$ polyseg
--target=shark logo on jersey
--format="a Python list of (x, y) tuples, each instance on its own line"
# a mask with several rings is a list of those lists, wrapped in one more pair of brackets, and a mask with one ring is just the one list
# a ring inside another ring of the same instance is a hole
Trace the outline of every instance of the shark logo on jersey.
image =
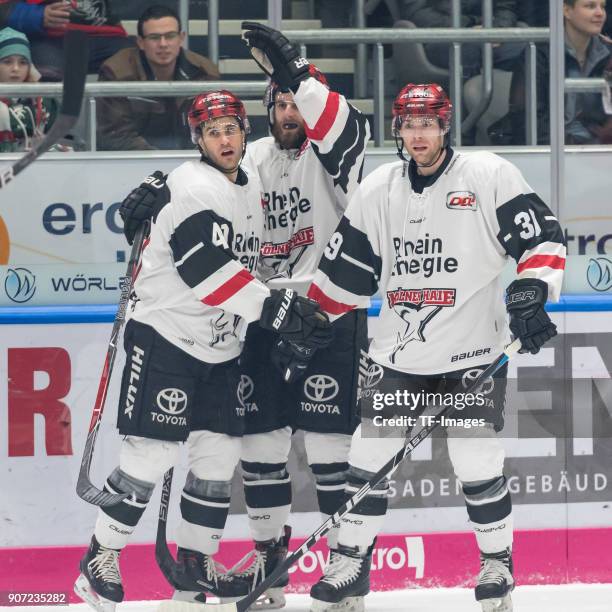
[[(228, 336), (237, 337), (237, 329), (240, 322), (240, 315), (231, 315), (224, 312), (219, 315), (214, 321), (210, 321), (212, 339), (209, 344), (210, 347), (213, 347), (219, 343), (225, 341)], [(230, 325), (230, 317), (233, 319)]]
[(398, 332), (395, 346), (390, 357), (391, 363), (395, 363), (397, 354), (403, 350), (412, 341), (426, 342), (424, 331), (429, 322), (445, 307), (453, 307), (455, 304), (456, 290), (447, 288), (413, 289), (406, 289), (400, 288), (387, 293), (388, 306), (406, 323), (406, 327), (402, 333)]
[(264, 242), (261, 248), (260, 254), (262, 259), (260, 270), (266, 282), (273, 278), (277, 278), (281, 277), (288, 278), (292, 277), (294, 267), (299, 262), (309, 245), (314, 244), (315, 240), (313, 227), (308, 227), (300, 230), (294, 234), (285, 242), (280, 243)]

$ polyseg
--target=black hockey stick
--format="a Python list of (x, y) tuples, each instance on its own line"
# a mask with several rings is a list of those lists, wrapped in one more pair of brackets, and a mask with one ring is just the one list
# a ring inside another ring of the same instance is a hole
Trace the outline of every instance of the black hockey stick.
[(155, 555), (156, 561), (165, 578), (173, 588), (177, 590), (201, 592), (205, 589), (204, 585), (194, 582), (190, 584), (185, 583), (189, 579), (181, 569), (173, 557), (169, 549), (167, 541), (167, 519), (168, 515), (173, 474), (173, 468), (170, 468), (164, 475), (160, 501), (160, 505), (155, 547)]
[[(253, 603), (317, 542), (344, 516), (352, 510), (380, 481), (392, 474), (406, 457), (426, 438), (436, 429), (442, 416), (453, 410), (453, 405), (447, 405), (439, 412), (435, 421), (427, 425), (414, 436), (365, 484), (342, 506), (310, 535), (307, 539), (297, 550), (292, 553), (268, 576), (244, 598), (236, 602), (217, 604), (198, 604), (197, 612), (246, 612)], [(506, 348), (505, 352), (487, 367), (474, 382), (466, 387), (464, 394), (476, 393), (488, 378), (494, 375), (522, 346), (518, 339)], [(172, 600), (163, 602), (158, 608), (158, 612), (188, 612), (196, 610), (193, 603)]]
[(9, 168), (0, 171), (0, 189), (7, 184), (58, 141), (74, 126), (80, 114), (88, 65), (89, 52), (87, 35), (83, 31), (69, 30), (64, 37), (64, 76), (62, 98), (60, 113), (43, 139)]
[[(167, 521), (173, 473), (173, 468), (170, 468), (164, 475), (160, 504), (157, 533), (156, 535), (155, 556), (157, 563), (164, 576), (174, 589), (180, 589), (176, 577), (178, 566), (176, 562), (172, 556), (167, 543)], [(200, 590), (202, 587), (195, 586), (194, 590)]]
[(136, 267), (140, 259), (144, 241), (149, 229), (149, 223), (147, 220), (138, 230), (133, 243), (125, 276), (120, 281), (121, 295), (111, 334), (103, 369), (99, 384), (81, 463), (76, 489), (78, 495), (85, 501), (98, 506), (113, 506), (128, 497), (129, 493), (112, 493), (98, 489), (91, 481), (89, 474), (95, 443), (101, 420), (111, 375), (117, 351), (117, 343), (125, 318), (126, 309), (133, 285)]

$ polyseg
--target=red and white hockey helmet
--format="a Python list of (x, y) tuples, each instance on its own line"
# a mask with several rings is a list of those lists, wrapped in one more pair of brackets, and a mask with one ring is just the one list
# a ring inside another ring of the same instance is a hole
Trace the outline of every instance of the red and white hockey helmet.
[(433, 116), (439, 119), (443, 133), (449, 132), (452, 113), (452, 104), (444, 90), (440, 85), (434, 83), (426, 84), (410, 84), (404, 86), (395, 98), (392, 109), (392, 134), (398, 137), (401, 126), (408, 117), (422, 117)]
[(221, 90), (201, 94), (195, 97), (188, 113), (188, 121), (191, 133), (192, 142), (197, 145), (200, 132), (201, 125), (210, 119), (229, 116), (237, 118), (241, 127), (246, 134), (250, 133), (250, 125), (247, 117), (245, 108), (241, 100), (228, 90)]
[[(274, 120), (273, 108), (276, 98), (276, 94), (280, 91), (287, 92), (290, 90), (282, 89), (275, 81), (271, 80), (266, 88), (263, 99), (263, 104), (268, 110), (270, 126), (272, 125)], [(309, 66), (309, 75), (317, 80), (329, 89), (330, 87), (326, 77), (312, 62)]]

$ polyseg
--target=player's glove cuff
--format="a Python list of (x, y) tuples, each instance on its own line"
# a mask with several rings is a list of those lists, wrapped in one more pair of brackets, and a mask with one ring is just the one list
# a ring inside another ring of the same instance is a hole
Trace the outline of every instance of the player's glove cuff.
[(270, 295), (264, 302), (259, 322), (262, 328), (277, 332), (286, 340), (310, 347), (321, 348), (330, 344), (333, 338), (333, 331), (328, 318), (320, 309), (317, 302), (298, 295), (294, 290), (288, 289), (272, 290)]

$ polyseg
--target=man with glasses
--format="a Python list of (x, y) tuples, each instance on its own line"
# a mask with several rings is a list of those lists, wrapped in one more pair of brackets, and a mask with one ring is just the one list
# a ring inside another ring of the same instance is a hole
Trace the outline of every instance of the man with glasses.
[[(99, 75), (100, 81), (152, 81), (215, 80), (220, 78), (218, 68), (207, 58), (181, 48), (185, 35), (181, 30), (180, 19), (174, 10), (160, 5), (154, 5), (145, 10), (138, 21), (137, 46), (120, 51), (102, 65)], [(190, 101), (183, 98), (154, 98), (137, 96), (118, 98), (101, 98), (97, 99), (98, 148), (102, 150), (141, 150), (190, 148), (189, 135), (184, 122), (184, 116)]]

